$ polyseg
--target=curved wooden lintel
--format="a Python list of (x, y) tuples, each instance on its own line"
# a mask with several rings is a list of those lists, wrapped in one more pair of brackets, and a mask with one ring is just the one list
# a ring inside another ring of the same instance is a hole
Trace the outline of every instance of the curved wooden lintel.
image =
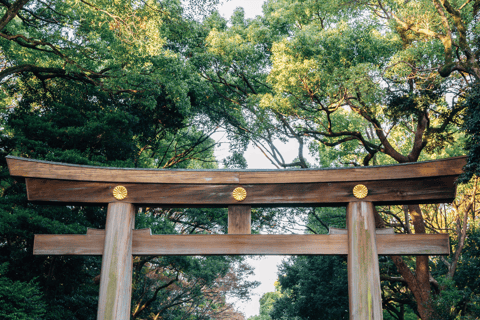
[(35, 160), (8, 156), (6, 157), (11, 176), (27, 178), (56, 179), (78, 181), (123, 183), (151, 183), (174, 184), (275, 184), (298, 183), (337, 182), (372, 181), (377, 180), (396, 180), (461, 175), (463, 167), (466, 163), (466, 157), (458, 157), (432, 161), (384, 166), (331, 169), (255, 170), (177, 170), (114, 168), (75, 165)]
[[(365, 201), (389, 205), (399, 204), (452, 202), (455, 197), (456, 180), (466, 162), (466, 158), (462, 157), (405, 165), (327, 170), (268, 170), (258, 171), (244, 170), (240, 171), (220, 170), (146, 170), (107, 168), (71, 165), (29, 160), (20, 158), (8, 157), (7, 159), (11, 175), (26, 178), (28, 198), (31, 201), (64, 204), (83, 204), (102, 205), (119, 201), (142, 205), (165, 207), (225, 207), (233, 205), (249, 205), (257, 207), (274, 206), (342, 206), (352, 202)], [(247, 192), (245, 200), (235, 199), (232, 192), (239, 185)], [(354, 193), (354, 188), (360, 184), (367, 191), (365, 199)], [(125, 193), (122, 197), (115, 196), (114, 189), (121, 186)]]

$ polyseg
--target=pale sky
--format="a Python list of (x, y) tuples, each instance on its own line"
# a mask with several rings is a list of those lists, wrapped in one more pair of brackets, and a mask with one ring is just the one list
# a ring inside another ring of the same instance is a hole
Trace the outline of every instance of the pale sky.
[(262, 15), (262, 6), (265, 1), (263, 0), (223, 0), (224, 3), (220, 6), (219, 11), (222, 16), (226, 18), (229, 18), (237, 7), (243, 7), (245, 14), (245, 18), (253, 18), (258, 15)]

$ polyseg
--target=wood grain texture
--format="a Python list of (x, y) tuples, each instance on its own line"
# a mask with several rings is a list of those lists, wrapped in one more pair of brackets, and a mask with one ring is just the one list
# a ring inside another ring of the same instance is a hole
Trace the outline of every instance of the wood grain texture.
[(347, 207), (348, 252), (348, 263), (347, 261), (350, 315), (350, 320), (379, 320), (383, 319), (381, 294), (380, 277), (378, 259), (373, 203), (369, 202), (358, 202), (356, 203), (350, 203)]
[(198, 184), (239, 183), (238, 173), (230, 171), (221, 171), (205, 170), (201, 171), (189, 170), (135, 169), (86, 166), (75, 165), (43, 161), (39, 161), (22, 158), (10, 157), (9, 155), (7, 162), (11, 176), (53, 179), (60, 179), (78, 181), (103, 181), (121, 183), (183, 183)]
[[(377, 235), (394, 235), (395, 233), (395, 232), (394, 228), (378, 228), (375, 230)], [(348, 230), (347, 229), (339, 228), (331, 228), (329, 229), (329, 233), (330, 235), (337, 234), (348, 234)]]
[(329, 169), (263, 170), (245, 170), (241, 171), (219, 170), (170, 170), (134, 169), (82, 166), (34, 160), (8, 156), (7, 161), (11, 176), (30, 178), (58, 179), (80, 181), (124, 183), (154, 183), (177, 184), (275, 184), (303, 183), (359, 181), (408, 179), (444, 176), (457, 176), (462, 173), (462, 169), (466, 162), (466, 157), (459, 157), (426, 162), (403, 164), (388, 166)]
[[(348, 238), (346, 234), (332, 235), (150, 235), (150, 229), (133, 230), (132, 255), (139, 255), (276, 255), (348, 255)], [(102, 255), (104, 248), (105, 230), (89, 230), (87, 235), (35, 235), (34, 255)], [(449, 255), (449, 234), (393, 235), (383, 235), (377, 234), (377, 250), (379, 255)]]
[(235, 206), (228, 206), (228, 234), (251, 234), (251, 206), (241, 205)]
[(103, 255), (105, 239), (105, 230), (97, 229), (91, 229), (89, 228), (86, 235), (78, 234), (35, 234), (34, 241), (33, 254), (36, 255)]
[(98, 320), (130, 320), (133, 263), (132, 248), (132, 239), (134, 224), (135, 209), (133, 205), (128, 203), (112, 203), (108, 207), (106, 226), (104, 234), (104, 246), (101, 271), (99, 301), (97, 317)]
[[(242, 201), (242, 205), (265, 206), (342, 206), (348, 203), (361, 201), (353, 196), (353, 189), (358, 182), (331, 182), (333, 183), (261, 184), (241, 185), (247, 192), (247, 198)], [(127, 199), (120, 201), (144, 205), (170, 207), (224, 207), (238, 204), (231, 194), (237, 185), (147, 184), (139, 184), (125, 183), (128, 193)], [(378, 205), (451, 202), (454, 198), (456, 189), (454, 176), (439, 177), (418, 179), (368, 181), (361, 181), (369, 190), (368, 196), (362, 200), (374, 202)], [(28, 200), (39, 202), (54, 202), (60, 204), (106, 204), (112, 202), (121, 202), (113, 197), (113, 189), (119, 184), (113, 183), (107, 183), (26, 178)]]

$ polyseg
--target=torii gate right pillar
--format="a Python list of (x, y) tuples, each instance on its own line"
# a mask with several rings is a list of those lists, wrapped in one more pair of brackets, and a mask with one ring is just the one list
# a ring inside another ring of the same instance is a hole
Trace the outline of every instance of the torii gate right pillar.
[(348, 204), (347, 209), (348, 249), (348, 278), (350, 317), (351, 320), (378, 320), (383, 319), (381, 293), (379, 268), (376, 241), (376, 232), (374, 218), (374, 208), (372, 202), (365, 202), (352, 202)]

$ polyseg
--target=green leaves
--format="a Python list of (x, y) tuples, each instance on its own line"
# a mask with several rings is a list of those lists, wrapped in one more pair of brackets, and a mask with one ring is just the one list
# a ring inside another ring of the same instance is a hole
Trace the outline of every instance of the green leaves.
[(342, 257), (313, 256), (291, 257), (288, 262), (284, 262), (280, 269), (281, 274), (279, 280), (282, 296), (275, 301), (273, 305), (273, 309), (270, 313), (271, 319), (315, 319), (321, 314), (323, 319), (348, 319), (348, 297), (346, 259)]
[(0, 264), (0, 317), (5, 320), (9, 319), (14, 320), (24, 320), (43, 317), (45, 313), (45, 303), (42, 299), (42, 295), (38, 284), (33, 280), (28, 282), (14, 281), (7, 277), (8, 263)]
[(468, 163), (465, 169), (465, 173), (462, 179), (465, 182), (471, 179), (474, 174), (478, 176), (480, 175), (480, 163), (479, 165), (480, 150), (480, 84), (476, 83), (470, 90), (468, 97), (464, 103), (468, 106), (465, 125), (465, 128), (468, 135), (466, 146), (466, 150), (468, 150)]

